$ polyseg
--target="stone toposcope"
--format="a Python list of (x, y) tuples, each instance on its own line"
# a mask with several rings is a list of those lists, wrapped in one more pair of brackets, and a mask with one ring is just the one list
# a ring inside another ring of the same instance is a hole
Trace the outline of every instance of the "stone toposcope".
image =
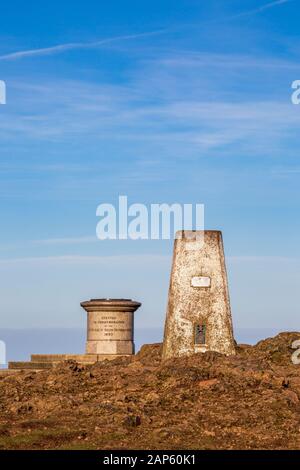
[(141, 305), (141, 303), (127, 299), (92, 299), (89, 301), (82, 302), (81, 305), (87, 312), (87, 331), (86, 354), (121, 355), (131, 355), (135, 353), (134, 338), (134, 313)]

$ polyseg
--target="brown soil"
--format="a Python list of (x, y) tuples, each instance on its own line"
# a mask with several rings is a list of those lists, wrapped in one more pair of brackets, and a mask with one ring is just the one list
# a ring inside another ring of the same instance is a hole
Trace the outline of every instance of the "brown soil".
[(0, 378), (0, 449), (265, 449), (300, 449), (300, 365), (294, 365), (291, 361), (291, 343), (300, 337), (300, 333), (282, 333), (278, 336), (260, 342), (256, 346), (238, 345), (236, 357), (227, 357), (213, 352), (160, 362), (161, 344), (147, 345), (131, 360), (125, 358), (84, 367), (72, 362), (62, 363), (54, 369), (37, 372), (25, 372)]

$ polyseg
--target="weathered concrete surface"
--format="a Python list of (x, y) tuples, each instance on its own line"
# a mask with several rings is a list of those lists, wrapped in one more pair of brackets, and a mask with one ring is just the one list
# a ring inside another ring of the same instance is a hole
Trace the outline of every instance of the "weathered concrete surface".
[(134, 341), (134, 313), (142, 304), (128, 299), (94, 299), (81, 303), (81, 306), (88, 312), (86, 354), (117, 355), (129, 355), (134, 354), (135, 350)]
[[(187, 355), (212, 350), (228, 355), (235, 354), (233, 331), (222, 237), (222, 233), (218, 231), (207, 231), (201, 232), (184, 231), (175, 241), (166, 320), (165, 327), (163, 353), (163, 359)], [(205, 332), (203, 336), (196, 334), (200, 326), (203, 331), (203, 325)], [(197, 239), (191, 238), (193, 233), (198, 235)]]
[(40, 362), (20, 361), (13, 361), (8, 363), (9, 370), (12, 369), (18, 369), (22, 370), (29, 369), (37, 369), (35, 370), (48, 369), (52, 368), (58, 363), (56, 362)]
[(32, 354), (31, 357), (31, 362), (55, 362), (70, 361), (75, 361), (78, 363), (83, 364), (87, 363), (91, 364), (108, 359), (110, 360), (125, 356), (124, 355), (98, 354)]
[(81, 355), (77, 354), (32, 354), (31, 357), (31, 361), (11, 361), (8, 365), (8, 369), (3, 369), (3, 375), (5, 375), (5, 372), (21, 370), (36, 370), (51, 369), (55, 367), (61, 363), (67, 361), (74, 361), (80, 365), (92, 365), (98, 362), (106, 360), (112, 360), (125, 357), (132, 357), (132, 355), (120, 355), (106, 354), (108, 355), (100, 354), (85, 354)]
[(31, 361), (34, 362), (58, 362), (68, 360), (74, 360), (77, 362), (88, 362), (92, 363), (97, 362), (98, 358), (98, 355), (94, 355), (90, 354), (91, 355), (83, 354), (32, 354), (31, 357)]

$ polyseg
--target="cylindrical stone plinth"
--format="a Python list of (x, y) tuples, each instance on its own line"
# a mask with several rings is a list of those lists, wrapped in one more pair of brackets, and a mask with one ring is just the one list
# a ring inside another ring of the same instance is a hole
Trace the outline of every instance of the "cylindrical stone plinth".
[(86, 354), (123, 355), (129, 355), (134, 354), (135, 350), (134, 343), (134, 313), (142, 304), (128, 299), (92, 299), (89, 301), (82, 302), (81, 305), (87, 312), (87, 333)]

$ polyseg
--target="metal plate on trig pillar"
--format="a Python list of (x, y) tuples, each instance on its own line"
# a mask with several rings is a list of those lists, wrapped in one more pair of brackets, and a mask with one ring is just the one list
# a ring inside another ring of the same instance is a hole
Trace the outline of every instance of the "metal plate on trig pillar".
[(194, 287), (201, 288), (210, 287), (211, 283), (211, 281), (210, 277), (204, 276), (193, 276), (191, 280), (191, 286)]
[(206, 325), (202, 324), (195, 324), (194, 327), (194, 341), (195, 345), (204, 345), (206, 342)]

